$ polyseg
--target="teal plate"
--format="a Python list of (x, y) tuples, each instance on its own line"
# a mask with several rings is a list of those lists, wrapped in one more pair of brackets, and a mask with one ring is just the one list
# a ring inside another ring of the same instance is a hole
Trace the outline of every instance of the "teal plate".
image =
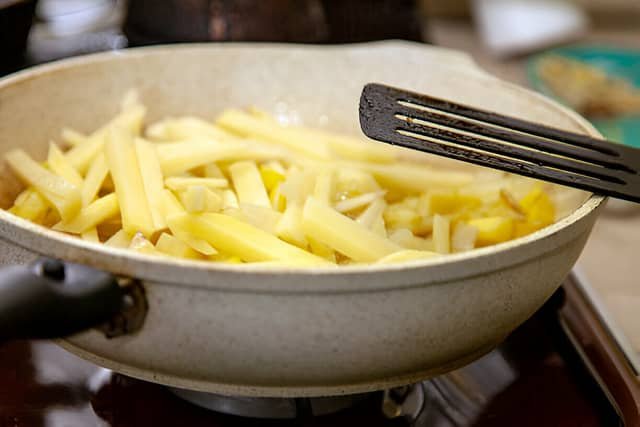
[[(542, 81), (537, 72), (538, 61), (549, 55), (558, 55), (581, 61), (599, 68), (611, 75), (624, 78), (640, 88), (640, 50), (621, 49), (609, 47), (579, 45), (554, 49), (533, 57), (527, 62), (527, 74), (529, 82), (534, 89), (561, 102)], [(607, 139), (627, 145), (640, 148), (640, 116), (621, 116), (609, 119), (590, 120), (593, 124)]]

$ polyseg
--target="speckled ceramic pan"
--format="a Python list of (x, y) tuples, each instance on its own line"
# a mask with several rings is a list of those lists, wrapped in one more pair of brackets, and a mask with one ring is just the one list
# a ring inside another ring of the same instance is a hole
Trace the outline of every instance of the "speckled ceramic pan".
[[(468, 363), (493, 348), (537, 309), (560, 285), (582, 250), (604, 199), (592, 196), (565, 219), (531, 235), (504, 244), (424, 262), (402, 265), (303, 270), (227, 265), (153, 258), (89, 243), (48, 230), (0, 211), (0, 255), (3, 264), (24, 263), (44, 254), (142, 280), (150, 307), (143, 327), (136, 333), (109, 339), (94, 329), (59, 342), (68, 350), (98, 364), (135, 377), (179, 387), (226, 394), (262, 396), (308, 396), (353, 393), (413, 382)], [(311, 125), (322, 125), (339, 131), (358, 132), (357, 106), (362, 85), (373, 80), (580, 132), (596, 133), (583, 119), (545, 98), (499, 80), (480, 71), (463, 54), (415, 44), (392, 42), (339, 47), (307, 47), (260, 44), (198, 45), (149, 48), (77, 58), (21, 72), (0, 81), (0, 153), (19, 145), (38, 158), (44, 158), (49, 140), (58, 136), (62, 124), (89, 132), (116, 112), (120, 99), (127, 88), (138, 88), (153, 120), (169, 115), (194, 114), (211, 117), (225, 107), (253, 104), (271, 111), (286, 110)], [(6, 208), (20, 187), (3, 167), (0, 199)]]

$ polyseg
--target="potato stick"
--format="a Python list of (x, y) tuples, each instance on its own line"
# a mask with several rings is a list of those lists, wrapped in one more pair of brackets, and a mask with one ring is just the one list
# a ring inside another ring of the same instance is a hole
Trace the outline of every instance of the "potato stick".
[(327, 205), (330, 205), (332, 201), (334, 192), (334, 175), (333, 171), (329, 169), (323, 171), (317, 176), (314, 189), (314, 197), (317, 201)]
[(148, 127), (145, 134), (151, 139), (158, 140), (171, 141), (197, 138), (202, 139), (222, 140), (237, 139), (234, 135), (232, 135), (215, 125), (197, 117), (186, 116), (177, 118), (169, 118), (155, 123)]
[(102, 150), (109, 130), (115, 127), (121, 127), (127, 130), (133, 135), (139, 134), (146, 111), (143, 106), (137, 105), (121, 113), (101, 128), (90, 135), (84, 143), (74, 147), (66, 153), (67, 158), (80, 174), (84, 174), (93, 160)]
[(97, 243), (100, 243), (100, 241), (97, 230), (95, 227), (93, 227), (82, 233), (81, 234), (81, 238), (86, 241)]
[(174, 215), (183, 214), (186, 212), (184, 208), (172, 192), (165, 189), (162, 193), (165, 221), (169, 226), (169, 228), (173, 235), (196, 251), (204, 255), (213, 255), (217, 254), (217, 250), (204, 240), (195, 238), (185, 231), (175, 227), (171, 227), (169, 224), (168, 218)]
[(271, 203), (259, 171), (254, 162), (246, 161), (241, 161), (230, 165), (229, 170), (234, 188), (240, 203), (250, 204), (267, 207), (271, 208)]
[(464, 172), (435, 170), (426, 165), (407, 163), (398, 163), (389, 165), (368, 163), (361, 162), (356, 164), (348, 163), (350, 166), (372, 173), (381, 186), (389, 190), (394, 190), (409, 193), (417, 193), (440, 187), (445, 188), (456, 188), (473, 182), (473, 174)]
[(440, 215), (435, 215), (433, 221), (433, 239), (435, 252), (442, 254), (446, 254), (450, 252), (451, 245), (450, 244), (450, 221), (447, 217)]
[(210, 163), (204, 166), (204, 176), (208, 178), (221, 178), (226, 180), (226, 179), (223, 173), (218, 165), (214, 163)]
[(309, 244), (309, 247), (312, 253), (321, 257), (333, 263), (336, 263), (336, 256), (334, 250), (328, 246), (322, 243), (311, 237), (307, 236), (306, 238)]
[(380, 213), (374, 220), (370, 228), (377, 235), (386, 239), (388, 235), (385, 222), (382, 214)]
[(285, 210), (277, 224), (275, 231), (277, 236), (283, 240), (293, 244), (304, 249), (308, 246), (308, 242), (302, 227), (302, 208), (296, 203), (290, 203)]
[(235, 193), (231, 190), (224, 190), (222, 194), (223, 202), (223, 209), (234, 208), (239, 208), (239, 202)]
[(382, 218), (382, 215), (385, 210), (387, 206), (386, 201), (382, 198), (378, 198), (371, 203), (356, 219), (356, 222), (360, 223), (366, 227), (371, 229), (375, 221), (378, 217)]
[(270, 233), (275, 235), (277, 226), (283, 215), (282, 213), (275, 211), (269, 207), (266, 207), (241, 203), (239, 209), (249, 223)]
[(166, 254), (181, 258), (185, 258), (196, 259), (201, 258), (200, 254), (185, 243), (176, 237), (166, 233), (162, 233), (158, 239), (156, 245), (157, 250)]
[(113, 235), (106, 241), (103, 243), (107, 246), (117, 248), (128, 248), (131, 242), (131, 238), (125, 231), (121, 229)]
[(163, 209), (162, 192), (164, 188), (163, 183), (163, 177), (155, 146), (143, 139), (137, 138), (134, 142), (145, 194), (153, 222), (154, 230), (161, 230), (167, 227), (164, 218)]
[(310, 196), (304, 206), (302, 220), (303, 229), (306, 234), (350, 258), (359, 262), (372, 262), (401, 249), (399, 246), (387, 239), (381, 237), (355, 221), (320, 203)]
[(81, 176), (70, 163), (66, 158), (64, 153), (59, 148), (56, 144), (50, 142), (47, 163), (50, 170), (81, 189), (83, 182), (83, 180)]
[(440, 256), (438, 253), (429, 251), (421, 250), (413, 250), (410, 249), (406, 250), (402, 250), (391, 254), (378, 260), (375, 264), (389, 264), (402, 262), (413, 261), (428, 259)]
[(146, 239), (142, 233), (139, 232), (134, 235), (128, 248), (138, 252), (146, 254), (151, 254), (155, 255), (162, 254), (162, 252), (158, 251), (155, 247), (150, 241)]
[(48, 209), (49, 205), (42, 195), (33, 188), (31, 187), (24, 190), (18, 196), (15, 201), (13, 206), (8, 210), (12, 213), (18, 216), (36, 223), (41, 223), (44, 219)]
[(226, 178), (212, 178), (190, 177), (170, 177), (165, 179), (164, 183), (167, 188), (176, 191), (184, 190), (191, 186), (197, 185), (212, 189), (223, 188), (228, 187), (228, 182)]
[(131, 136), (128, 132), (115, 128), (108, 133), (105, 148), (105, 156), (115, 188), (115, 193), (118, 199), (122, 218), (123, 228), (130, 235), (140, 232), (146, 236), (151, 236), (155, 230), (145, 193), (136, 153)]
[(331, 265), (328, 261), (287, 243), (260, 229), (236, 219), (222, 214), (207, 213), (195, 215), (186, 214), (173, 216), (169, 220), (170, 226), (173, 225), (189, 231), (193, 236), (206, 240), (224, 253), (240, 257), (244, 261), (252, 262), (263, 261), (285, 261), (293, 265)]
[(162, 170), (165, 176), (172, 176), (206, 164), (220, 161), (235, 160), (242, 158), (250, 158), (253, 156), (259, 157), (257, 153), (253, 153), (250, 148), (243, 145), (223, 145), (209, 141), (196, 140), (162, 145), (157, 147)]
[(280, 145), (286, 148), (312, 158), (323, 159), (330, 159), (330, 154), (324, 140), (309, 135), (302, 130), (283, 127), (275, 123), (255, 118), (248, 114), (239, 110), (229, 109), (223, 112), (218, 118), (216, 123), (222, 127), (242, 135), (257, 138), (275, 144)]
[(451, 248), (453, 252), (461, 252), (470, 250), (474, 248), (477, 236), (477, 230), (475, 227), (459, 222), (454, 228), (451, 239)]
[(23, 182), (33, 186), (47, 201), (53, 205), (60, 215), (63, 220), (69, 220), (78, 213), (81, 207), (81, 198), (79, 188), (63, 178), (52, 173), (36, 162), (25, 152), (20, 149), (14, 149), (7, 153), (5, 157), (10, 166)]
[(61, 138), (63, 142), (69, 146), (74, 147), (82, 144), (86, 142), (87, 136), (73, 129), (65, 127), (61, 132)]
[(514, 222), (512, 218), (504, 217), (486, 217), (484, 218), (479, 218), (468, 221), (469, 225), (477, 229), (477, 233), (476, 244), (479, 246), (485, 246), (503, 242), (513, 238), (514, 226)]
[(81, 191), (82, 206), (87, 206), (94, 200), (103, 184), (109, 172), (109, 170), (104, 153), (99, 153), (92, 162), (87, 172)]
[(63, 221), (55, 225), (54, 229), (71, 233), (79, 234), (97, 226), (97, 225), (119, 213), (118, 199), (114, 192), (95, 201), (89, 205), (82, 208), (79, 214), (70, 221)]
[(335, 204), (334, 208), (339, 212), (343, 213), (352, 211), (358, 209), (362, 208), (383, 197), (386, 191), (379, 191), (377, 192), (366, 193), (352, 198), (343, 200)]

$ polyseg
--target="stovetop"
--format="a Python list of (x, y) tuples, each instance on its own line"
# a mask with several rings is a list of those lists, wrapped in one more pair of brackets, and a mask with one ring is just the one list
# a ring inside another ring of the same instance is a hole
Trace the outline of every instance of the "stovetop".
[(212, 427), (235, 426), (418, 426), (441, 427), (467, 426), (472, 427), (527, 426), (590, 427), (623, 425), (601, 387), (587, 369), (559, 323), (558, 311), (565, 293), (562, 288), (540, 311), (514, 332), (500, 348), (474, 363), (462, 369), (422, 384), (428, 396), (422, 411), (417, 419), (387, 418), (382, 411), (383, 392), (375, 394), (356, 405), (332, 415), (313, 417), (300, 413), (297, 419), (287, 421), (245, 418), (213, 412), (191, 404), (177, 397), (165, 387), (126, 377), (88, 363), (47, 341), (22, 341), (0, 345), (0, 427), (59, 427), (116, 426), (120, 427), (169, 426)]

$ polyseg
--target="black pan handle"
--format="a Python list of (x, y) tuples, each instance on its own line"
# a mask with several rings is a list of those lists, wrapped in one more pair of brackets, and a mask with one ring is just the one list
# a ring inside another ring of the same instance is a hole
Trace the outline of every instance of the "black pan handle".
[(84, 265), (63, 262), (58, 260), (44, 258), (32, 264), (10, 266), (0, 269), (0, 341), (15, 339), (34, 339), (63, 337), (96, 326), (109, 320), (123, 308), (125, 293), (113, 275)]

